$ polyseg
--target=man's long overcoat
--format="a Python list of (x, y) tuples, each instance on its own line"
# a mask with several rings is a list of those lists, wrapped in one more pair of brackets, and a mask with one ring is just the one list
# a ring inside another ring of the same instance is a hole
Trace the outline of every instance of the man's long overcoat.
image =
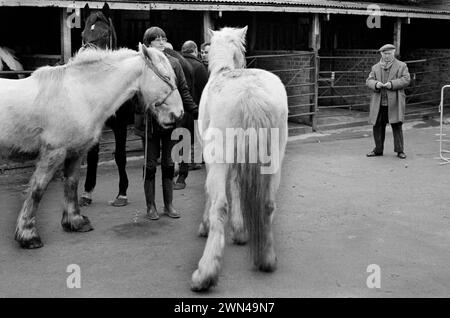
[[(387, 81), (392, 83), (392, 89), (387, 89), (388, 107), (389, 123), (396, 123), (404, 121), (405, 111), (406, 97), (404, 89), (410, 84), (410, 75), (406, 63), (400, 61), (395, 59), (389, 71), (389, 75)], [(382, 82), (382, 69), (380, 63), (378, 63), (373, 66), (368, 78), (366, 81), (366, 85), (373, 91), (370, 103), (370, 111), (369, 122), (373, 125), (375, 125), (379, 111), (381, 99), (381, 89), (376, 89), (375, 85), (378, 82)]]

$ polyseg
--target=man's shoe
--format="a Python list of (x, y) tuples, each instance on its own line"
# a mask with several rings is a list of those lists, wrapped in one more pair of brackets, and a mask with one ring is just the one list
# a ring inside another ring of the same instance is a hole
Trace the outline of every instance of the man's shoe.
[(201, 165), (197, 163), (193, 163), (191, 164), (190, 164), (188, 169), (191, 170), (198, 170), (202, 169), (202, 165)]
[(404, 152), (399, 152), (397, 155), (398, 158), (402, 159), (406, 159), (407, 156), (406, 155)]
[(110, 201), (110, 204), (115, 207), (119, 207), (126, 206), (128, 203), (127, 197), (122, 195), (118, 195), (115, 199), (114, 201)]
[(186, 185), (186, 183), (184, 182), (176, 182), (173, 187), (173, 190), (178, 190), (185, 189)]
[(369, 153), (365, 155), (368, 157), (383, 156), (383, 153), (377, 153), (373, 151), (372, 151)]
[(81, 196), (79, 200), (79, 206), (82, 207), (90, 205), (92, 202), (92, 194), (87, 192), (84, 192)]
[(180, 190), (185, 188), (186, 187), (185, 178), (180, 176), (179, 176), (173, 186), (173, 190)]

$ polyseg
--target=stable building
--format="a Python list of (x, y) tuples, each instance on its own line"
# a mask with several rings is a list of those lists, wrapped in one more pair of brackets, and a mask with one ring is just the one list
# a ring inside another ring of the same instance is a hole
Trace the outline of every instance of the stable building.
[[(432, 34), (445, 32), (450, 29), (450, 1), (443, 0), (365, 1), (289, 0), (176, 0), (172, 1), (108, 0), (108, 4), (113, 13), (113, 20), (116, 28), (119, 46), (135, 48), (148, 27), (155, 25), (162, 27), (176, 50), (180, 50), (182, 43), (186, 40), (194, 40), (198, 45), (209, 40), (208, 29), (216, 29), (224, 26), (249, 27), (247, 38), (248, 66), (268, 69), (280, 76), (288, 90), (290, 110), (289, 118), (292, 123), (301, 123), (316, 128), (318, 119), (330, 113), (346, 111), (351, 114), (363, 117), (368, 108), (368, 92), (364, 84), (371, 66), (379, 60), (378, 48), (386, 43), (394, 43), (400, 59), (408, 62), (413, 79), (408, 95), (408, 109), (420, 111), (427, 107), (437, 107), (440, 86), (449, 83), (450, 53), (450, 41), (445, 38), (438, 40)], [(65, 62), (81, 47), (81, 32), (83, 25), (83, 9), (87, 3), (91, 9), (101, 9), (106, 1), (24, 0), (0, 0), (0, 45), (14, 49), (27, 70), (31, 71), (42, 65)]]

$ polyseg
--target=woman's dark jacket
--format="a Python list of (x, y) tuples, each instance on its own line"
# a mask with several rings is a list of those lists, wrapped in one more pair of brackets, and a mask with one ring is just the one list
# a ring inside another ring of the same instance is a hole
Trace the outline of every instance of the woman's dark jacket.
[[(166, 54), (166, 56), (169, 60), (175, 73), (176, 79), (176, 84), (183, 103), (184, 111), (190, 113), (196, 120), (198, 117), (198, 107), (193, 100), (186, 82), (185, 76), (181, 66), (178, 60), (170, 55)], [(136, 105), (135, 110), (135, 134), (142, 137), (145, 137), (145, 116), (143, 107), (139, 105)], [(151, 135), (156, 129), (163, 130), (163, 129), (157, 122), (150, 112), (146, 115), (148, 116), (147, 137), (151, 137)]]

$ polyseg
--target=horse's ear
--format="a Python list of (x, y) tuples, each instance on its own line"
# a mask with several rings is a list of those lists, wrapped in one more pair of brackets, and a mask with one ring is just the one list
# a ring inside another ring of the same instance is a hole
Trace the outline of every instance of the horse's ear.
[(111, 14), (111, 11), (109, 6), (108, 3), (105, 2), (105, 3), (102, 9), (103, 14), (108, 18), (110, 18)]
[(248, 28), (248, 26), (245, 26), (245, 27), (241, 29), (241, 36), (244, 41), (245, 41), (246, 36)]
[(88, 15), (89, 17), (90, 11), (89, 5), (87, 2), (86, 4), (83, 10), (84, 10), (85, 16), (87, 20)]
[(142, 43), (140, 41), (138, 44), (138, 48), (139, 52), (143, 53), (145, 56), (146, 52), (145, 48), (144, 48)]
[(139, 50), (144, 56), (144, 57), (149, 59), (150, 61), (151, 59), (151, 58), (149, 53), (147, 49), (144, 44), (143, 44), (139, 42)]
[(208, 33), (211, 39), (214, 35), (214, 31), (209, 28), (208, 29)]

